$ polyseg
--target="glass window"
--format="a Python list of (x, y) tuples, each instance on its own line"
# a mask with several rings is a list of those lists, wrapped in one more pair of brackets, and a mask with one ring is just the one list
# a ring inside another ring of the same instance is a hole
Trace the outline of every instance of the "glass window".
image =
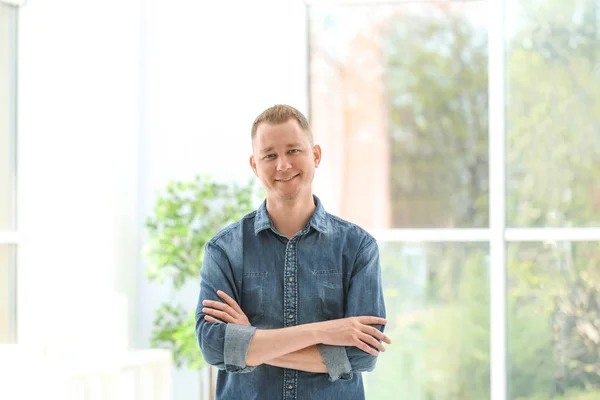
[(14, 288), (15, 286), (15, 245), (4, 245), (0, 244), (0, 284), (2, 288), (0, 291), (0, 344), (14, 342), (16, 329), (15, 324), (15, 313), (16, 309)]
[[(600, 226), (600, 0), (396, 1), (309, 7), (311, 120), (317, 142), (323, 145), (325, 155), (318, 174), (329, 184), (336, 213), (395, 242), (380, 241), (388, 320), (387, 331), (394, 340), (375, 371), (365, 375), (368, 397), (375, 399), (397, 398), (399, 393), (410, 399), (477, 400), (490, 398), (503, 400), (505, 382), (510, 400), (600, 399), (600, 229), (579, 229)], [(502, 147), (490, 149), (488, 111), (506, 123), (504, 132), (492, 130)], [(443, 243), (457, 231), (451, 228), (485, 228), (467, 231), (478, 243)], [(492, 164), (494, 193), (506, 194), (506, 201), (489, 202), (490, 152), (493, 156), (505, 150)], [(494, 109), (488, 110), (489, 50), (493, 59), (505, 59), (505, 65), (493, 64), (491, 79)], [(402, 228), (434, 228), (417, 231), (425, 243), (412, 244), (416, 230)], [(497, 230), (489, 229), (489, 211), (495, 216)], [(504, 14), (487, 19), (489, 12), (504, 7)], [(490, 320), (497, 331), (490, 335)], [(496, 46), (503, 40), (506, 48)]]
[(486, 1), (464, 2), (414, 2), (386, 4), (319, 6), (310, 6), (310, 115), (317, 142), (322, 144), (325, 154), (319, 175), (329, 182), (338, 182), (335, 207), (341, 216), (368, 229), (403, 228), (468, 228), (488, 226), (488, 92)]
[(0, 3), (0, 230), (15, 230), (15, 224), (15, 152), (16, 148), (15, 139), (15, 95), (14, 91), (15, 73), (15, 27), (16, 7)]
[(490, 346), (488, 245), (484, 243), (437, 243), (421, 244), (379, 243), (380, 249), (388, 323), (386, 334), (392, 339), (392, 343), (382, 355), (374, 372), (365, 375), (366, 393), (369, 399), (460, 399), (484, 400), (490, 398)]
[(509, 243), (507, 248), (508, 264), (508, 383), (511, 399), (600, 399), (600, 242), (552, 242), (548, 243), (528, 242), (524, 243)]
[(507, 220), (509, 227), (583, 227), (600, 226), (600, 2), (593, 0), (548, 1), (544, 0), (507, 1), (507, 47), (506, 51), (507, 97), (507, 181), (508, 185)]
[[(15, 208), (16, 188), (16, 144), (15, 121), (16, 117), (15, 106), (16, 100), (15, 91), (16, 71), (15, 67), (16, 59), (16, 8), (0, 2), (0, 232), (14, 232), (16, 228), (16, 212)], [(0, 343), (10, 343), (16, 340), (16, 279), (15, 245), (0, 242)]]

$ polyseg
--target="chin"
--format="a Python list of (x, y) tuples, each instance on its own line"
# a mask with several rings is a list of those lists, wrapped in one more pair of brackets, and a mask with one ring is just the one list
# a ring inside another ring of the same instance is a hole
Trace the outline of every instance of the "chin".
[(300, 191), (290, 191), (286, 192), (279, 192), (278, 195), (279, 198), (285, 200), (292, 200), (298, 197)]
[(279, 198), (283, 199), (284, 200), (292, 200), (298, 197), (298, 193), (297, 192), (291, 193), (292, 192), (288, 192), (286, 193), (279, 193)]
[(294, 200), (301, 197), (305, 191), (301, 188), (296, 189), (298, 190), (287, 192), (281, 192), (279, 193), (279, 197), (284, 200)]

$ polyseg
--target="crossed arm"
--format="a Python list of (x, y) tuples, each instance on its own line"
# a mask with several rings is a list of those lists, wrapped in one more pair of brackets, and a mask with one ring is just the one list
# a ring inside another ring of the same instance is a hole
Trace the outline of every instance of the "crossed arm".
[[(224, 250), (212, 243), (207, 244), (201, 275), (200, 300), (196, 312), (196, 332), (199, 344), (205, 359), (208, 363), (232, 373), (250, 372), (257, 366), (263, 364), (312, 372), (328, 372), (330, 380), (351, 379), (353, 372), (371, 371), (375, 366), (377, 355), (386, 348), (379, 342), (391, 343), (390, 339), (382, 333), (386, 323), (382, 292), (378, 249), (375, 241), (364, 244), (359, 251), (353, 267), (345, 305), (346, 313), (344, 318), (278, 329), (263, 330), (250, 326), (247, 317), (234, 299), (238, 297), (233, 271)], [(223, 295), (226, 290), (230, 296)]]
[[(390, 344), (391, 340), (376, 328), (369, 325), (386, 325), (385, 319), (371, 316), (363, 317), (352, 317), (329, 321), (307, 324), (289, 328), (270, 330), (256, 330), (250, 342), (246, 360), (246, 364), (251, 367), (266, 364), (279, 367), (295, 369), (309, 372), (324, 373), (328, 372), (325, 362), (316, 344), (325, 344), (337, 346), (354, 346), (376, 357), (380, 351), (385, 351), (385, 347), (378, 340)], [(239, 325), (250, 326), (249, 320), (236, 301), (220, 289), (216, 294), (224, 301), (204, 300), (202, 312), (206, 314), (204, 318), (207, 322), (216, 323), (227, 323)]]

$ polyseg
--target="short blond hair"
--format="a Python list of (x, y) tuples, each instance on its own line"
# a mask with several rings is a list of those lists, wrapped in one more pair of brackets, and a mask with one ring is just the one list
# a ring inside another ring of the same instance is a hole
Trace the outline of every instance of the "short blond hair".
[(260, 123), (279, 124), (284, 123), (293, 118), (297, 121), (302, 129), (306, 134), (312, 147), (314, 145), (314, 141), (311, 127), (307, 118), (297, 109), (291, 106), (283, 104), (277, 104), (263, 111), (255, 120), (252, 126), (251, 137), (253, 144), (257, 133), (257, 129)]

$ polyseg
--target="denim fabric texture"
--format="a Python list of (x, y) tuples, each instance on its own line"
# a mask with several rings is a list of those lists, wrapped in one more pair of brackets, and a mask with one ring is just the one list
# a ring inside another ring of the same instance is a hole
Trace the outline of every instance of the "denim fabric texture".
[[(326, 212), (317, 196), (313, 196), (316, 208), (307, 225), (290, 240), (277, 231), (267, 214), (266, 201), (255, 211), (225, 228), (206, 244), (200, 283), (200, 292), (196, 312), (196, 333), (201, 351), (206, 361), (219, 369), (217, 380), (217, 400), (259, 399), (264, 400), (365, 399), (361, 372), (374, 370), (377, 358), (355, 347), (318, 345), (329, 373), (312, 373), (264, 365), (249, 368), (245, 362), (250, 341), (256, 329), (273, 329), (354, 316), (371, 316), (386, 317), (381, 278), (379, 251), (376, 240), (360, 227)], [(205, 322), (202, 311), (204, 299), (222, 301), (217, 295), (217, 290), (224, 291), (237, 301), (250, 321), (251, 326)], [(378, 330), (383, 331), (383, 326), (377, 325)]]

